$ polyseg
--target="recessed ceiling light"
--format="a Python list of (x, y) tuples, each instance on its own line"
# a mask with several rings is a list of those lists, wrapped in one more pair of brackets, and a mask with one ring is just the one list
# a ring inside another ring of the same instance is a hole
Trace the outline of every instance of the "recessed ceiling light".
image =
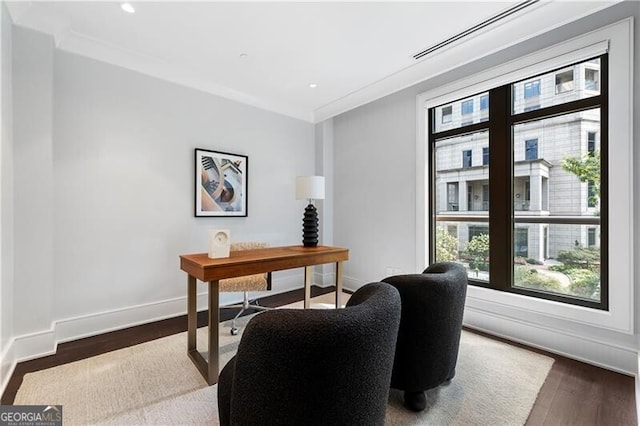
[(318, 85), (315, 83), (310, 83), (309, 86), (309, 88), (316, 88)]
[(242, 53), (238, 56), (243, 59), (244, 59), (248, 57), (248, 54), (246, 53)]
[(125, 12), (133, 14), (134, 12), (135, 14), (135, 8), (133, 7), (131, 3), (123, 3), (122, 2), (121, 7)]

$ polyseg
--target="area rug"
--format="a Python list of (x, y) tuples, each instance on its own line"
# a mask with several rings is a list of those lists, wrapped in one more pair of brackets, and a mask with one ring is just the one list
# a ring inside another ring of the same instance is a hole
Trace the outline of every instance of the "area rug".
[[(64, 424), (71, 425), (107, 424), (120, 425), (218, 425), (217, 402), (217, 386), (208, 386), (186, 354), (186, 333), (181, 333), (131, 347), (25, 375), (15, 399), (15, 405), (63, 405)], [(551, 358), (463, 330), (456, 378), (451, 383), (429, 392), (427, 409), (420, 413), (409, 412), (402, 407), (402, 392), (390, 391), (386, 420), (387, 425), (520, 425), (524, 424), (553, 362)], [(235, 353), (241, 333), (237, 336), (230, 336), (230, 323), (220, 323), (220, 366), (224, 365)], [(198, 342), (205, 342), (206, 328), (198, 329)], [(239, 323), (241, 332), (250, 317), (243, 317)], [(316, 301), (316, 307), (324, 307), (327, 299)]]

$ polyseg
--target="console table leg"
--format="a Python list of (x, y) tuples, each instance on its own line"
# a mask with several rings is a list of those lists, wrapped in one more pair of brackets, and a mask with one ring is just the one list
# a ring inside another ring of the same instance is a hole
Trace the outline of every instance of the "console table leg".
[(335, 304), (337, 309), (341, 307), (342, 280), (343, 268), (342, 262), (336, 262), (336, 302)]
[(219, 372), (219, 281), (210, 281), (208, 288), (208, 359), (208, 384), (216, 384)]
[(310, 306), (310, 291), (311, 283), (312, 267), (310, 266), (306, 266), (305, 269), (305, 273), (304, 296), (304, 309), (308, 309)]
[(187, 305), (188, 327), (188, 352), (195, 351), (196, 349), (197, 316), (197, 308), (196, 304), (197, 300), (196, 283), (196, 279), (194, 276), (188, 275)]

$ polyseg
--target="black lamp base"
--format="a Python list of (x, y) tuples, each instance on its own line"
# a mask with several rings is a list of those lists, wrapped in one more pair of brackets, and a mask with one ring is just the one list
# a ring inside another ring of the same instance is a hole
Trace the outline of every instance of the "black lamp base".
[(309, 204), (305, 209), (303, 220), (303, 246), (308, 247), (316, 247), (318, 244), (318, 225), (319, 221), (316, 207), (312, 204)]

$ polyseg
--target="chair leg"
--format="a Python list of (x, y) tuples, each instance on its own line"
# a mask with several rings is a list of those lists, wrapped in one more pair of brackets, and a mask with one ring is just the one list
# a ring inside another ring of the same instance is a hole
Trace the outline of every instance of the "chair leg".
[(408, 391), (404, 390), (404, 398), (405, 406), (411, 410), (416, 412), (423, 411), (426, 407), (426, 396), (424, 391)]
[(244, 312), (249, 308), (249, 303), (248, 294), (247, 290), (242, 293), (244, 294), (244, 298), (243, 303), (241, 308), (237, 314), (233, 319), (232, 322), (231, 335), (237, 335), (238, 333), (238, 329), (236, 326), (236, 321), (241, 315)]

